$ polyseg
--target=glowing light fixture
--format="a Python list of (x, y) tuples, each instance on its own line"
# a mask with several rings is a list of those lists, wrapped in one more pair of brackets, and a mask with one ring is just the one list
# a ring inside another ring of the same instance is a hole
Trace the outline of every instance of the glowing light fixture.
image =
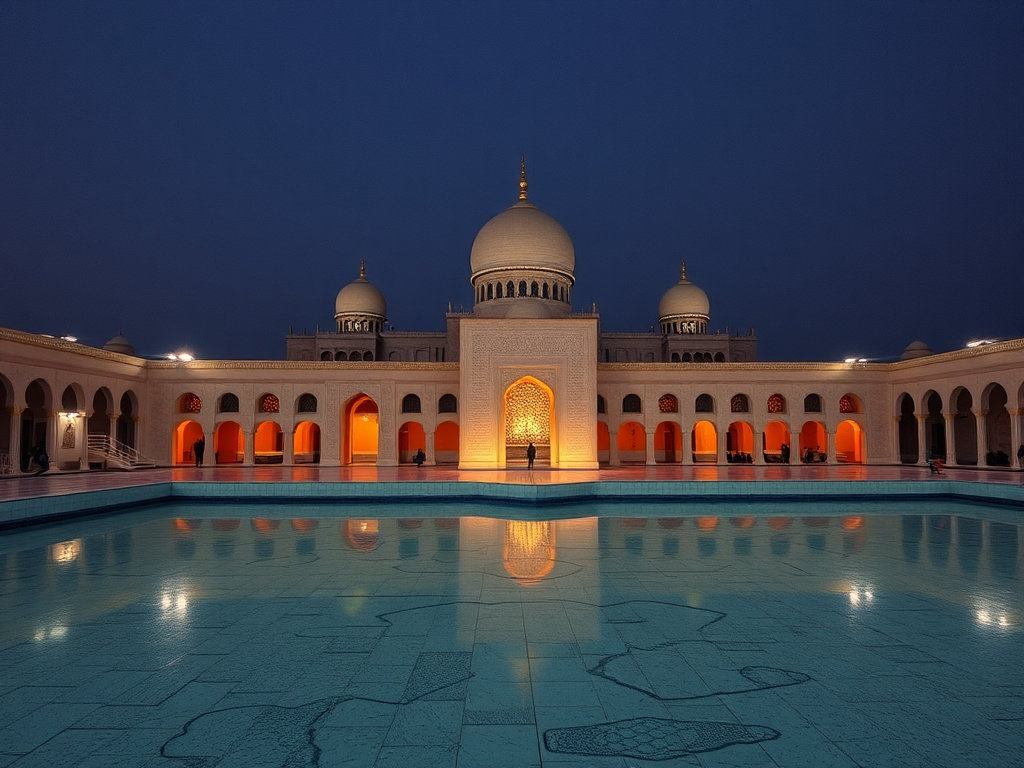
[(83, 412), (78, 412), (74, 411), (70, 412), (63, 411), (59, 411), (58, 416), (69, 421), (78, 418), (83, 418), (87, 415)]
[(852, 357), (844, 359), (844, 363), (863, 363), (868, 362), (868, 358), (857, 358)]
[(975, 348), (980, 346), (987, 345), (995, 343), (995, 340), (983, 339), (978, 340), (974, 340), (966, 344), (966, 348)]
[(179, 352), (177, 353), (172, 353), (167, 356), (168, 359), (172, 361), (189, 362), (195, 360), (194, 356), (187, 352)]
[(65, 335), (58, 337), (61, 339), (73, 343), (78, 341), (78, 338), (72, 335)]

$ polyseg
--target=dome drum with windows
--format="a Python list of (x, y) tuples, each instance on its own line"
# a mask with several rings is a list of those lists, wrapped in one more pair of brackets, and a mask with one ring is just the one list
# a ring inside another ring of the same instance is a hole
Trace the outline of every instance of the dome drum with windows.
[(686, 267), (684, 262), (681, 268), (681, 280), (664, 294), (659, 304), (659, 326), (663, 334), (706, 334), (709, 320), (709, 302), (707, 296), (703, 290), (689, 281), (686, 276)]
[(485, 317), (506, 318), (542, 318), (563, 317), (571, 313), (571, 289), (574, 282), (575, 253), (572, 242), (564, 228), (553, 218), (539, 210), (528, 200), (525, 159), (521, 166), (519, 201), (487, 222), (474, 239), (470, 258), (475, 299), (474, 314)]
[(365, 262), (361, 260), (359, 277), (340, 291), (337, 296), (335, 317), (338, 333), (379, 332), (383, 330), (386, 319), (386, 302), (381, 291), (368, 281), (365, 276)]

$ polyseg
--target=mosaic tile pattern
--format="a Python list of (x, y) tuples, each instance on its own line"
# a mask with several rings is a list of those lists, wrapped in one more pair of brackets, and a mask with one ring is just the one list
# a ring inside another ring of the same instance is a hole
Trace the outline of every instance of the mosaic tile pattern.
[(654, 718), (637, 718), (598, 725), (548, 730), (544, 735), (545, 746), (550, 752), (583, 755), (635, 757), (639, 759), (660, 761), (703, 752), (707, 752), (738, 744), (747, 744), (779, 738), (780, 733), (768, 727), (721, 722), (670, 720)]
[(694, 515), (682, 504), (637, 503), (632, 517), (607, 516), (615, 507), (580, 505), (580, 518), (540, 521), (551, 529), (536, 540), (545, 557), (509, 544), (512, 524), (483, 516), (488, 507), (426, 507), (192, 504), (3, 533), (0, 547), (0, 766), (184, 768), (239, 766), (546, 766), (550, 768), (631, 768), (649, 764), (700, 766), (1017, 766), (1024, 746), (1024, 597), (1024, 530), (1017, 510), (933, 502), (903, 503), (904, 516), (891, 516), (892, 503), (829, 505), (789, 500), (757, 507), (732, 502), (701, 506)]

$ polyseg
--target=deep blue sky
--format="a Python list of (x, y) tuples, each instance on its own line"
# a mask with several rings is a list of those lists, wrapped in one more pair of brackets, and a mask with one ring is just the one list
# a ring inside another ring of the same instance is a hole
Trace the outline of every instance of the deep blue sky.
[(808, 360), (896, 356), (916, 335), (941, 351), (975, 338), (1024, 336), (1024, 2), (713, 2), (603, 3), (51, 2), (6, 0), (0, 12), (0, 325), (50, 334), (72, 333), (97, 346), (122, 329), (142, 355), (189, 347), (201, 357), (282, 358), (287, 328), (333, 327), (334, 297), (367, 260), (368, 277), (384, 291), (396, 330), (441, 330), (448, 301), (470, 307), (469, 251), (478, 228), (516, 200), (519, 156), (527, 155), (531, 200), (562, 223), (577, 246), (575, 308), (598, 305), (604, 330), (641, 331), (656, 323), (658, 298), (677, 280), (680, 259), (711, 300), (711, 328), (756, 328), (761, 359)]

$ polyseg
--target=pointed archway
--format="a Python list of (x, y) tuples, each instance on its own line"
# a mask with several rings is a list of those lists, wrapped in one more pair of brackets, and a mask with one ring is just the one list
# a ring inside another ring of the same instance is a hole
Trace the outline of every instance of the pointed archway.
[(349, 400), (344, 407), (344, 422), (342, 452), (342, 464), (370, 463), (376, 465), (378, 457), (379, 423), (379, 411), (376, 401), (361, 392)]
[(554, 394), (547, 385), (531, 376), (526, 376), (519, 379), (506, 389), (503, 399), (503, 414), (505, 449), (505, 466), (526, 464), (528, 446), (532, 443), (536, 449), (535, 465), (551, 465), (553, 456), (557, 456), (554, 425)]

